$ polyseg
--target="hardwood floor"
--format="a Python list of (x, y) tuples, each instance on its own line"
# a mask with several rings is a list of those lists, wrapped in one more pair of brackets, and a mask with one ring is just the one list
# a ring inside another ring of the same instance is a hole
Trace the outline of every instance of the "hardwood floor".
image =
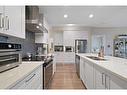
[(84, 84), (83, 86), (81, 79), (80, 81), (80, 77), (79, 79), (76, 73), (76, 69), (74, 64), (65, 64), (59, 63), (61, 64), (57, 64), (56, 67), (56, 71), (52, 80), (51, 86), (50, 89), (85, 89)]

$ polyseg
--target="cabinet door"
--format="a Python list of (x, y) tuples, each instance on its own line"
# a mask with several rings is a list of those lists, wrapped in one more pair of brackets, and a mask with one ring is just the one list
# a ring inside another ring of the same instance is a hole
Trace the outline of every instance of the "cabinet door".
[(32, 75), (26, 80), (26, 84), (28, 89), (35, 89), (39, 88), (40, 84), (42, 84), (42, 70), (41, 65), (37, 70), (32, 73), (34, 74), (30, 74)]
[(124, 89), (112, 80), (110, 80), (110, 89)]
[(85, 73), (86, 83), (86, 87), (89, 89), (94, 89), (94, 71), (93, 64), (90, 63), (85, 60)]
[[(107, 85), (109, 88), (110, 89), (127, 89), (127, 82), (117, 76), (113, 75), (114, 74), (107, 73), (107, 74), (110, 78), (110, 80), (108, 84)], [(108, 85), (109, 85), (110, 86), (108, 86)]]
[(64, 61), (64, 52), (55, 52), (56, 57), (55, 55), (56, 63), (63, 63)]
[(94, 69), (95, 73), (95, 89), (105, 89), (105, 73), (101, 68), (95, 67), (95, 71)]
[(7, 32), (4, 32), (8, 35), (14, 36), (22, 38), (25, 38), (25, 34), (23, 33), (25, 33), (25, 29), (21, 29), (24, 28), (25, 28), (23, 24), (25, 24), (25, 16), (24, 18), (25, 14), (24, 6), (5, 6), (5, 10), (4, 13), (5, 11), (4, 17), (5, 15), (5, 21), (4, 30)]
[(56, 71), (56, 56), (55, 58), (56, 55), (54, 53), (53, 62), (53, 75)]
[(3, 13), (4, 7), (0, 6), (0, 33), (4, 32), (3, 31), (3, 21), (4, 11)]
[(83, 82), (84, 82), (84, 71), (82, 71), (86, 68), (83, 67), (84, 59), (80, 57), (80, 77)]
[(39, 68), (34, 71), (26, 77), (21, 81), (11, 88), (12, 89), (38, 89), (42, 88), (42, 66), (39, 67)]

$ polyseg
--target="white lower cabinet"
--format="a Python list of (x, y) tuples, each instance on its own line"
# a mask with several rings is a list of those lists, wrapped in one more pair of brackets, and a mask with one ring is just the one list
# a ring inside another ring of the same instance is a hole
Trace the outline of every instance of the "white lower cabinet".
[(94, 89), (94, 71), (93, 64), (90, 63), (89, 65), (88, 61), (84, 60), (86, 59), (80, 58), (80, 77), (87, 89)]
[(112, 74), (111, 74), (103, 69), (99, 67), (95, 67), (95, 88), (98, 89), (127, 89), (127, 83), (123, 80), (116, 76)]
[(55, 55), (56, 63), (63, 63), (64, 61), (64, 52), (55, 52)]
[(95, 64), (91, 62), (90, 62), (84, 58), (80, 57), (80, 77), (87, 89), (127, 89), (127, 82), (119, 76), (118, 76), (107, 70), (98, 66)]
[(10, 89), (42, 89), (42, 66), (41, 66), (38, 68), (26, 77), (14, 86)]
[(56, 71), (56, 56), (55, 58), (56, 55), (54, 53), (53, 62), (53, 75)]
[(95, 89), (105, 89), (105, 77), (104, 72), (105, 74), (104, 70), (103, 70), (100, 68), (96, 67), (94, 71), (95, 71)]
[(85, 60), (84, 65), (85, 63), (85, 73), (86, 83), (85, 81), (86, 85), (86, 88), (90, 89), (94, 89), (94, 69), (93, 64), (90, 63)]
[(80, 57), (80, 79), (84, 82), (82, 83), (86, 82), (84, 80), (85, 73), (84, 75), (85, 68), (84, 70), (84, 62), (83, 58)]
[(119, 77), (112, 74), (108, 73), (108, 75), (110, 79), (108, 80), (110, 80), (109, 83), (110, 81), (109, 85), (109, 89), (127, 89), (127, 82)]

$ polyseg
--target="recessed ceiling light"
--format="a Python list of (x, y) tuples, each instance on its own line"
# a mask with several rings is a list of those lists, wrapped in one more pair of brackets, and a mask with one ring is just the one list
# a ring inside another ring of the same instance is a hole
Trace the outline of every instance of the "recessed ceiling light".
[(39, 28), (39, 26), (36, 26), (36, 28)]
[(76, 24), (67, 24), (67, 26), (74, 26)]
[(90, 13), (89, 18), (93, 18), (94, 16), (95, 15), (91, 14)]
[(69, 16), (66, 14), (64, 14), (64, 18), (67, 18)]
[(39, 23), (40, 26), (42, 26), (42, 23)]

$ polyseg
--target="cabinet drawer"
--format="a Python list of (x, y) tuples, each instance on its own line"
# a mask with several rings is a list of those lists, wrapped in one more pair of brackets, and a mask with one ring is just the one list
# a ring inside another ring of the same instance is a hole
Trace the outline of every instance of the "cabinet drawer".
[(26, 77), (14, 86), (10, 89), (35, 89), (39, 88), (40, 84), (42, 84), (42, 67), (41, 66), (38, 68)]

